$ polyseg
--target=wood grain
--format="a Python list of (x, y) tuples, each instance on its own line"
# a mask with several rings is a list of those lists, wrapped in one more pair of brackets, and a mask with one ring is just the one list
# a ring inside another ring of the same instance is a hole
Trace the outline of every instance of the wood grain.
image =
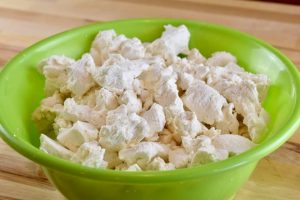
[[(299, 67), (300, 63), (300, 6), (287, 5), (254, 1), (216, 0), (207, 1), (203, 0), (151, 0), (151, 4), (146, 0), (45, 0), (0, 0), (0, 67), (4, 65), (7, 61), (23, 49), (43, 38), (70, 28), (94, 22), (128, 18), (163, 17), (195, 19), (229, 26), (251, 34), (270, 43), (281, 50), (285, 54)], [(236, 196), (235, 200), (262, 200), (269, 199), (280, 200), (284, 199), (297, 200), (300, 196), (300, 129), (296, 134), (285, 144), (281, 148), (262, 160), (249, 180), (241, 189)], [(0, 200), (60, 200), (65, 199), (51, 185), (36, 164), (18, 154), (0, 140)]]

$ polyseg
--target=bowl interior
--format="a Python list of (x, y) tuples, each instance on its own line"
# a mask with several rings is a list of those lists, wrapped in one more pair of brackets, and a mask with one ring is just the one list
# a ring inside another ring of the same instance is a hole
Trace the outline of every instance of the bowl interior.
[[(190, 48), (194, 47), (199, 49), (203, 55), (207, 56), (216, 51), (228, 51), (237, 57), (240, 65), (244, 67), (247, 71), (266, 74), (271, 79), (271, 86), (267, 97), (263, 104), (270, 116), (270, 122), (268, 126), (266, 137), (263, 141), (263, 144), (274, 137), (282, 137), (291, 128), (292, 124), (299, 124), (299, 99), (299, 74), (293, 65), (283, 56), (269, 46), (255, 39), (237, 31), (214, 25), (204, 23), (181, 20), (165, 20), (138, 20), (120, 21), (94, 24), (77, 29), (65, 32), (47, 39), (29, 48), (21, 53), (10, 62), (0, 74), (0, 122), (3, 128), (10, 139), (5, 140), (18, 140), (30, 144), (37, 148), (39, 144), (39, 133), (31, 120), (31, 115), (34, 109), (38, 106), (40, 101), (44, 96), (43, 88), (44, 86), (44, 78), (36, 71), (36, 66), (42, 59), (54, 54), (61, 54), (75, 58), (79, 58), (83, 53), (89, 50), (91, 42), (98, 31), (113, 28), (120, 34), (124, 34), (129, 37), (137, 37), (145, 41), (151, 41), (160, 36), (163, 29), (163, 25), (168, 24), (178, 25), (185, 24), (191, 33)], [(288, 133), (285, 139), (293, 133)]]

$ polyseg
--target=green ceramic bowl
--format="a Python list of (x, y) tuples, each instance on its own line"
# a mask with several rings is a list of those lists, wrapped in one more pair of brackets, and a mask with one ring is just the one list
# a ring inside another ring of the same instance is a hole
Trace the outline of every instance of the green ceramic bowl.
[[(283, 55), (271, 46), (248, 35), (225, 27), (195, 21), (167, 19), (143, 19), (141, 20), (128, 20), (94, 24), (78, 28), (53, 36), (38, 43), (20, 53), (7, 64), (0, 75), (0, 135), (11, 147), (28, 158), (41, 165), (50, 180), (69, 200), (92, 200), (96, 199), (107, 200), (119, 199), (132, 200), (164, 200), (168, 199), (177, 200), (223, 200), (232, 198), (236, 192), (251, 174), (259, 160), (273, 151), (286, 141), (300, 125), (300, 76), (295, 66)], [(90, 48), (91, 42), (99, 30), (112, 29), (129, 37), (135, 36), (145, 41), (151, 41), (160, 36), (165, 24), (179, 25), (184, 24), (188, 27), (191, 33), (190, 47), (197, 47), (206, 57), (216, 51), (229, 51), (237, 57), (240, 65), (250, 72), (267, 74), (271, 81), (271, 85), (268, 96), (264, 103), (265, 109), (269, 112), (271, 120), (266, 136), (258, 146), (242, 154), (223, 161), (202, 166), (179, 170), (155, 172), (128, 172), (88, 168), (44, 153), (39, 150), (39, 134), (31, 120), (31, 114), (43, 97), (44, 78), (36, 71), (36, 66), (42, 59), (54, 54), (63, 54), (77, 59)]]

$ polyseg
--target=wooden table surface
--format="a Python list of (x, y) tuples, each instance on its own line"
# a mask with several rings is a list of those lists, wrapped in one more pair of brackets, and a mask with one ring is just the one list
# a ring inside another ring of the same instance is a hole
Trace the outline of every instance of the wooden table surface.
[[(11, 58), (24, 48), (52, 34), (74, 27), (94, 22), (128, 18), (163, 17), (195, 19), (229, 26), (251, 34), (268, 42), (279, 49), (291, 59), (300, 68), (300, 6), (268, 3), (254, 1), (212, 0), (151, 0), (149, 5), (148, 0), (72, 0), (0, 0), (0, 66), (2, 66)], [(236, 200), (293, 200), (300, 199), (300, 129), (292, 138), (278, 150), (262, 160), (249, 180), (241, 189), (236, 196)], [(61, 194), (57, 192), (44, 176), (37, 165), (16, 153), (0, 139), (0, 200), (60, 200), (64, 199)]]

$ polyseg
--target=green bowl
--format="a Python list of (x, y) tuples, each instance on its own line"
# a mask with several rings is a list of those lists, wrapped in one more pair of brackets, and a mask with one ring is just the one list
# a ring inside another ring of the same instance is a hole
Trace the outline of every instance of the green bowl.
[[(236, 192), (251, 174), (259, 160), (279, 147), (293, 134), (300, 124), (300, 76), (298, 71), (288, 58), (269, 45), (246, 34), (224, 27), (201, 22), (171, 19), (136, 19), (94, 24), (70, 30), (44, 40), (30, 47), (19, 54), (8, 63), (0, 75), (0, 135), (12, 148), (42, 166), (48, 178), (65, 197), (72, 200), (95, 199), (111, 200), (113, 199), (144, 200), (148, 199), (163, 200), (169, 199), (176, 200), (188, 199), (193, 200), (223, 200), (232, 198)], [(206, 57), (216, 51), (228, 51), (237, 57), (239, 64), (250, 72), (267, 74), (271, 81), (271, 86), (264, 105), (270, 116), (270, 122), (264, 138), (261, 143), (254, 148), (242, 154), (220, 162), (191, 168), (170, 171), (148, 172), (131, 172), (89, 168), (46, 154), (39, 150), (39, 134), (31, 120), (31, 114), (44, 96), (44, 78), (36, 71), (36, 66), (42, 59), (54, 54), (63, 54), (77, 59), (90, 48), (91, 42), (99, 30), (112, 29), (129, 37), (135, 36), (145, 41), (151, 41), (160, 36), (164, 24), (171, 24), (176, 25), (185, 24), (191, 32), (190, 47), (197, 47)]]

